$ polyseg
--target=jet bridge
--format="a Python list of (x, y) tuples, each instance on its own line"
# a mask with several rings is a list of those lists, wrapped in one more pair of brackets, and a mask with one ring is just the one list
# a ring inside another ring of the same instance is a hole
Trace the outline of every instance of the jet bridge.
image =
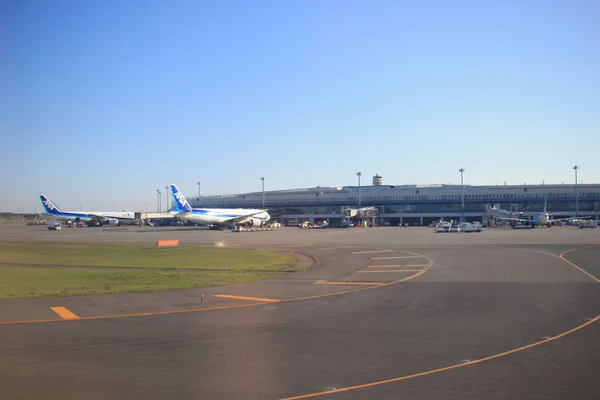
[(342, 210), (343, 222), (354, 222), (358, 226), (365, 227), (370, 226), (374, 226), (376, 219), (378, 216), (378, 209), (375, 207), (367, 207), (359, 208), (343, 207)]
[(152, 221), (173, 219), (174, 217), (172, 213), (166, 212), (136, 212), (135, 215), (136, 220), (140, 221), (140, 225), (145, 224), (150, 225), (154, 225)]

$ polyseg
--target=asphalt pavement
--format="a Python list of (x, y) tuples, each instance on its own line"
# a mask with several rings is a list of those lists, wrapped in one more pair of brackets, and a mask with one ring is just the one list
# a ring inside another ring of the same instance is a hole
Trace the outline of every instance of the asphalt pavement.
[[(271, 399), (294, 398), (347, 399), (600, 399), (600, 247), (600, 230), (581, 230), (569, 227), (520, 231), (490, 229), (480, 234), (435, 234), (428, 228), (367, 228), (308, 230), (285, 228), (277, 231), (238, 233), (192, 229), (132, 228), (123, 232), (89, 228), (51, 233), (42, 227), (0, 226), (0, 240), (137, 243), (150, 243), (159, 239), (178, 239), (184, 245), (212, 245), (220, 242), (227, 246), (269, 248), (301, 254), (317, 262), (306, 271), (268, 280), (216, 288), (200, 288), (151, 293), (0, 301), (0, 385), (2, 398), (89, 399)], [(61, 306), (77, 315), (79, 320), (64, 320), (49, 308)]]

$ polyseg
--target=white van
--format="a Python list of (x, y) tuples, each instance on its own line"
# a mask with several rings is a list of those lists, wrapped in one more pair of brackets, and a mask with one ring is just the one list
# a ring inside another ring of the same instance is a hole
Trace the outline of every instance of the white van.
[(62, 230), (62, 225), (60, 222), (54, 221), (48, 221), (47, 224), (48, 229), (51, 230)]
[(587, 228), (594, 229), (598, 227), (598, 223), (596, 221), (592, 220), (586, 220), (588, 221), (584, 221), (579, 224), (579, 228), (582, 229)]

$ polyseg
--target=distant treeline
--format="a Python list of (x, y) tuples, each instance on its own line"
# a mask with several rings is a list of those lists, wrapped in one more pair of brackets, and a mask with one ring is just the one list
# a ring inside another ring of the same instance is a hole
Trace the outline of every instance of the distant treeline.
[(8, 212), (3, 212), (1, 213), (0, 214), (0, 220), (28, 220), (39, 219), (41, 218), (39, 214), (31, 213), (26, 213), (24, 214)]

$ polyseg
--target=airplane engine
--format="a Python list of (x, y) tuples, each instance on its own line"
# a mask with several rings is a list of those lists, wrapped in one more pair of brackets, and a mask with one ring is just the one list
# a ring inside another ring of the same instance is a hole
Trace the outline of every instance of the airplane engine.
[(247, 224), (249, 227), (253, 227), (254, 225), (254, 221), (255, 223), (254, 219), (250, 218), (247, 222)]
[(260, 219), (252, 218), (251, 221), (252, 221), (252, 225), (255, 225), (261, 227), (261, 228), (264, 227), (264, 221)]
[(115, 218), (109, 218), (108, 221), (108, 225), (111, 226), (118, 226), (119, 224), (119, 220)]

